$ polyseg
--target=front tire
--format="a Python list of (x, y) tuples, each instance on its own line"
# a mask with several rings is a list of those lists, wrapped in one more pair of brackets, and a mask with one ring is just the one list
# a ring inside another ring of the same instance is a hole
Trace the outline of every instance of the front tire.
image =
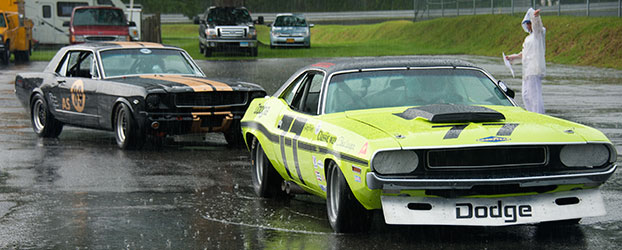
[(59, 136), (62, 131), (63, 127), (63, 123), (55, 119), (49, 110), (47, 103), (44, 98), (40, 94), (36, 94), (33, 98), (31, 102), (31, 121), (34, 132), (40, 137), (47, 138), (55, 138)]
[(257, 138), (253, 138), (251, 146), (251, 158), (252, 182), (255, 193), (260, 197), (268, 198), (271, 197), (276, 197), (283, 194), (280, 187), (283, 180), (281, 176), (276, 171), (265, 154), (262, 147)]
[(203, 50), (203, 53), (205, 57), (211, 57), (212, 55), (212, 49), (208, 48), (210, 47), (205, 46)]
[(10, 44), (8, 40), (5, 45), (5, 49), (2, 54), (3, 55), (0, 55), (2, 62), (4, 65), (8, 65), (10, 60)]
[(231, 125), (229, 129), (229, 130), (224, 132), (225, 139), (229, 145), (226, 145), (230, 148), (241, 148), (244, 144), (244, 142), (241, 131), (240, 122), (239, 120), (234, 120)]
[(329, 222), (334, 231), (338, 233), (348, 233), (367, 232), (371, 226), (372, 214), (371, 212), (363, 207), (354, 196), (344, 176), (336, 163), (331, 161), (328, 166), (327, 179), (327, 201), (326, 203)]
[(136, 149), (142, 147), (144, 143), (143, 135), (140, 131), (137, 123), (133, 117), (130, 108), (126, 104), (120, 103), (115, 110), (114, 129), (116, 141), (119, 148), (124, 149)]

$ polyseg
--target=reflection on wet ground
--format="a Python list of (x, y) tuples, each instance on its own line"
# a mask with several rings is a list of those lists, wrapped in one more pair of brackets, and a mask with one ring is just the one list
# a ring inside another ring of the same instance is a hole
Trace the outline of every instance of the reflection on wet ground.
[[(325, 204), (322, 199), (308, 195), (299, 195), (292, 199), (276, 200), (256, 198), (251, 187), (249, 159), (247, 151), (227, 149), (222, 135), (209, 135), (206, 141), (202, 137), (176, 138), (161, 148), (148, 147), (140, 151), (118, 151), (111, 132), (66, 127), (58, 139), (38, 139), (32, 131), (26, 110), (22, 108), (12, 92), (14, 74), (21, 71), (41, 71), (47, 63), (35, 62), (27, 65), (0, 69), (0, 248), (10, 248), (185, 249), (393, 249), (431, 248), (468, 249), (498, 248), (521, 249), (529, 248), (548, 249), (617, 249), (622, 242), (622, 181), (618, 172), (602, 187), (608, 216), (584, 219), (579, 226), (549, 227), (532, 225), (505, 227), (390, 226), (383, 224), (382, 213), (376, 213), (371, 233), (361, 235), (333, 235), (325, 215)], [(548, 114), (596, 127), (605, 133), (616, 145), (618, 152), (622, 152), (622, 71), (557, 65), (549, 65), (544, 88), (545, 104)], [(212, 77), (229, 78), (258, 83), (272, 93), (300, 67), (324, 59), (263, 59), (251, 61), (198, 62), (206, 73)], [(520, 93), (520, 79), (511, 77), (498, 58), (459, 56), (486, 69)], [(522, 104), (521, 97), (517, 94), (517, 103)]]

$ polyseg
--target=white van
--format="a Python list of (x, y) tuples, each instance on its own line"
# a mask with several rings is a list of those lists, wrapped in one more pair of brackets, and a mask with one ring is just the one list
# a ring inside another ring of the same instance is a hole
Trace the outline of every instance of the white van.
[[(69, 44), (69, 27), (63, 27), (63, 23), (70, 21), (73, 8), (78, 6), (107, 5), (117, 7), (123, 9), (129, 17), (126, 6), (121, 0), (37, 0), (25, 1), (25, 16), (34, 21), (33, 38), (41, 44)], [(140, 19), (141, 12), (135, 12), (132, 15), (133, 19)], [(138, 34), (140, 37), (140, 29), (136, 32), (130, 31), (130, 34)], [(134, 17), (135, 14), (138, 13), (139, 17)], [(139, 28), (140, 22), (136, 22)]]

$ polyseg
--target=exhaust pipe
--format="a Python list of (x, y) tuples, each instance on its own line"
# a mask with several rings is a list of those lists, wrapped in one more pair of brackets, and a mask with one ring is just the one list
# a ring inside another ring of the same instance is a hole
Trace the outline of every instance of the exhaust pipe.
[(305, 191), (299, 186), (296, 183), (288, 181), (284, 181), (281, 186), (281, 190), (285, 192), (285, 193), (289, 195), (302, 194), (309, 194)]

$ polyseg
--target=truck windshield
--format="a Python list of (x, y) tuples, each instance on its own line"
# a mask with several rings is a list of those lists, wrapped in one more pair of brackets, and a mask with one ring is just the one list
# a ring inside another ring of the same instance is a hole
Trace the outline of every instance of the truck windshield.
[(0, 27), (6, 27), (6, 25), (4, 13), (0, 13)]
[(236, 25), (241, 24), (252, 23), (252, 19), (251, 19), (250, 15), (246, 9), (230, 8), (216, 8), (209, 11), (208, 18), (208, 23), (213, 23), (217, 25)]
[(127, 25), (123, 11), (121, 9), (99, 8), (87, 8), (83, 9), (76, 9), (73, 18), (73, 26), (100, 25), (123, 26)]

